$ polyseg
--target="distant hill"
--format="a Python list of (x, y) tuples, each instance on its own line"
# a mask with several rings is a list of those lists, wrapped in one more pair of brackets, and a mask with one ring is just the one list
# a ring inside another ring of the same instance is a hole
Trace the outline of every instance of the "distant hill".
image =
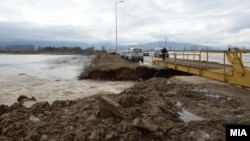
[[(166, 48), (169, 50), (200, 50), (204, 49), (203, 50), (207, 49), (212, 50), (217, 49), (221, 49), (221, 47), (217, 47), (207, 46), (195, 44), (184, 43), (178, 42), (167, 42), (166, 44)], [(165, 47), (165, 42), (152, 42), (148, 43), (141, 45), (145, 50), (149, 50), (159, 47)]]
[[(0, 41), (0, 47), (5, 47), (11, 45), (34, 45), (37, 49), (39, 46), (44, 47), (49, 46), (60, 47), (64, 46), (71, 47), (80, 47), (82, 48), (95, 47), (95, 49), (102, 49), (102, 47), (109, 48), (109, 44), (106, 43), (108, 42), (87, 43), (81, 42), (70, 42), (62, 41), (58, 42), (52, 41)], [(211, 50), (218, 49), (225, 49), (225, 46), (224, 48), (222, 47), (206, 46), (202, 45), (185, 43), (179, 42), (167, 42), (167, 44), (166, 45), (168, 50), (196, 50), (207, 49)], [(165, 42), (160, 41), (158, 42), (151, 42), (140, 45), (140, 46), (144, 48), (144, 50), (152, 50), (155, 48), (159, 47), (163, 47), (165, 46)], [(126, 49), (134, 45), (120, 45), (120, 48), (125, 49)], [(115, 45), (113, 43), (112, 45), (113, 49)]]
[(36, 47), (42, 46), (40, 47), (51, 46), (59, 47), (63, 46), (74, 47), (76, 46), (84, 48), (90, 47), (90, 45), (85, 43), (79, 42), (66, 42), (62, 41), (58, 42), (52, 41), (0, 41), (0, 47), (3, 47), (11, 45), (34, 45)]

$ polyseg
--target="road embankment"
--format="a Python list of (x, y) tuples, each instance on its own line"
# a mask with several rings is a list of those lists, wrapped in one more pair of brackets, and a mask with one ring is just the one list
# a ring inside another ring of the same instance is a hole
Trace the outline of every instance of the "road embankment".
[(168, 78), (172, 76), (179, 75), (190, 75), (190, 74), (170, 69), (158, 68), (150, 66), (143, 65), (139, 65), (141, 64), (137, 62), (130, 62), (122, 58), (117, 55), (105, 54), (99, 54), (93, 61), (91, 65), (84, 69), (82, 73), (79, 77), (79, 79), (84, 79), (105, 80), (116, 80), (120, 81), (125, 80), (139, 80), (141, 81), (149, 79), (155, 77), (159, 77)]

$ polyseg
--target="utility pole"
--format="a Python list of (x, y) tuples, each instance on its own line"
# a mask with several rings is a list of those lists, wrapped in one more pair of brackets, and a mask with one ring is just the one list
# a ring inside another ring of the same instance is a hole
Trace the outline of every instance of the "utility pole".
[(115, 2), (115, 17), (116, 31), (116, 53), (118, 49), (118, 43), (117, 30), (117, 5), (118, 3), (122, 3), (124, 1), (117, 1), (119, 2)]
[(167, 37), (165, 37), (165, 49), (167, 46)]
[(110, 50), (111, 48), (111, 37), (112, 35), (111, 30), (111, 26), (110, 29)]

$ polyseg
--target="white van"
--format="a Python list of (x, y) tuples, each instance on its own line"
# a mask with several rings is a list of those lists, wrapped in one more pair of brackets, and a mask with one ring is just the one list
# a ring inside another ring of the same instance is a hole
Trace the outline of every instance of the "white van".
[(143, 58), (143, 49), (140, 47), (131, 47), (129, 50), (128, 56), (128, 60), (131, 61), (139, 61), (143, 62), (144, 61)]

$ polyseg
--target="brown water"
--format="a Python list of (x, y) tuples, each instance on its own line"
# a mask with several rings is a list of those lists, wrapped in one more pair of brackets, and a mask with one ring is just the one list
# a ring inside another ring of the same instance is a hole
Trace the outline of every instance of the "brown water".
[(81, 98), (92, 95), (100, 93), (104, 94), (111, 93), (117, 94), (121, 92), (121, 91), (134, 85), (134, 82), (129, 81), (123, 82), (104, 81), (82, 80), (77, 80), (77, 76), (80, 74), (84, 67), (88, 65), (93, 57), (74, 55), (5, 55), (1, 54), (0, 57), (0, 104), (10, 105), (15, 102), (19, 95), (25, 95), (29, 97), (33, 96), (39, 101), (47, 101), (51, 103), (56, 100), (71, 100)]

